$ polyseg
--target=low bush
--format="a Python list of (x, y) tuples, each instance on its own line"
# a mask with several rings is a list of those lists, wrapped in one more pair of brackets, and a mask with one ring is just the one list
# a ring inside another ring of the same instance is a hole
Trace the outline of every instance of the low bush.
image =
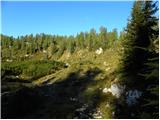
[(3, 76), (12, 75), (21, 75), (26, 76), (33, 79), (33, 78), (36, 79), (43, 76), (51, 73), (63, 67), (64, 67), (65, 64), (61, 62), (53, 61), (44, 60), (40, 61), (26, 61), (18, 62), (6, 63), (2, 63), (2, 67), (1, 69), (4, 74)]

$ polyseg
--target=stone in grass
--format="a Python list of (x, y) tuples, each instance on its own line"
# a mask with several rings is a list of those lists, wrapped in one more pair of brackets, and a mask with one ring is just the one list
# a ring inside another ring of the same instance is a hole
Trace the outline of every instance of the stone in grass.
[(102, 119), (102, 116), (96, 116), (93, 118), (98, 119)]
[(97, 49), (95, 53), (99, 55), (103, 53), (103, 49), (102, 48), (98, 48), (100, 49)]
[(108, 71), (112, 69), (109, 67), (105, 69), (107, 70), (105, 71)]
[(105, 88), (103, 89), (103, 93), (106, 93), (111, 92), (113, 96), (117, 97), (118, 99), (124, 91), (125, 88), (126, 87), (118, 84), (112, 84), (110, 88)]
[(73, 101), (78, 101), (78, 99), (73, 97), (71, 97), (70, 100)]
[(110, 108), (110, 104), (108, 102), (105, 106), (108, 108)]
[(6, 62), (12, 62), (14, 60), (11, 60), (7, 59)]
[(70, 65), (71, 64), (67, 63), (65, 65), (66, 69), (68, 67), (70, 67)]

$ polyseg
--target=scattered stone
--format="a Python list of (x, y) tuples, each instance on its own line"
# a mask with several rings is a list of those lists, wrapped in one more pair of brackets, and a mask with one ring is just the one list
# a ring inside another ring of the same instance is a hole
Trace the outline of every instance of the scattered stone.
[(118, 78), (114, 78), (116, 79), (113, 81), (118, 82)]
[(124, 50), (124, 47), (121, 47), (121, 50)]
[(103, 93), (106, 93), (111, 92), (114, 97), (115, 95), (118, 99), (124, 91), (125, 88), (126, 87), (118, 84), (112, 84), (110, 88), (105, 88), (103, 89)]
[(103, 91), (103, 93), (106, 93), (111, 92), (111, 89), (109, 88), (104, 88)]
[(45, 50), (43, 50), (43, 53), (47, 53), (47, 51)]
[(71, 96), (70, 100), (73, 101), (77, 101), (77, 98), (72, 98)]
[(139, 99), (142, 94), (142, 92), (137, 90), (128, 90), (130, 91), (126, 92), (126, 104), (127, 102), (128, 106), (131, 106), (137, 104), (138, 100), (137, 102), (138, 97)]
[(102, 116), (96, 116), (93, 118), (98, 119), (102, 119)]
[(12, 62), (14, 60), (11, 60), (7, 59), (6, 62)]
[(102, 90), (102, 88), (99, 88), (99, 90)]
[(77, 110), (75, 111), (84, 112), (82, 111), (86, 110), (86, 108), (82, 106), (82, 108), (75, 109)]
[(69, 60), (70, 54), (69, 52), (66, 56), (67, 60), (68, 58)]
[(108, 71), (112, 68), (109, 67), (104, 70), (107, 71)]
[(105, 79), (105, 75), (101, 74), (100, 77), (101, 80)]
[(103, 66), (107, 66), (107, 63), (106, 62), (102, 63), (105, 65)]
[(19, 78), (19, 76), (16, 76), (16, 78)]
[(70, 65), (71, 64), (67, 63), (66, 62), (65, 67), (69, 67)]
[(97, 119), (101, 119), (103, 117), (101, 116), (102, 114), (100, 110), (99, 108), (97, 111), (96, 110), (94, 114), (93, 112), (93, 118)]
[(26, 54), (25, 57), (28, 57), (30, 55)]
[(97, 49), (95, 53), (99, 55), (103, 53), (103, 49), (102, 48), (98, 48), (100, 49)]
[(107, 102), (106, 107), (109, 108), (110, 106), (109, 102), (108, 104)]

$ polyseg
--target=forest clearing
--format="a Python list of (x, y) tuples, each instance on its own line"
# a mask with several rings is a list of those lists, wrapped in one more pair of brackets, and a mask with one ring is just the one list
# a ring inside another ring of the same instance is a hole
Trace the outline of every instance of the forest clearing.
[(157, 1), (134, 1), (130, 15), (131, 16), (124, 30), (118, 33), (117, 29), (115, 28), (108, 32), (106, 27), (101, 26), (97, 32), (93, 27), (89, 32), (80, 32), (75, 35), (66, 36), (62, 35), (53, 35), (44, 33), (30, 34), (23, 36), (14, 37), (12, 36), (1, 34), (1, 117), (7, 119), (9, 118), (24, 119), (93, 119), (155, 119), (159, 118), (159, 17), (155, 15), (158, 11)]

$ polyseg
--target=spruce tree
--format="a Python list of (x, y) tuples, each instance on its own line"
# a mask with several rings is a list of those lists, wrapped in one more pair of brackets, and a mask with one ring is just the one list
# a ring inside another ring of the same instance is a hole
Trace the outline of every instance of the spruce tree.
[(144, 49), (147, 49), (148, 48), (150, 44), (150, 40), (148, 32), (149, 32), (149, 28), (148, 27), (145, 23), (146, 19), (143, 11), (143, 7), (145, 3), (146, 2), (140, 1), (135, 1), (132, 11), (131, 18), (129, 22), (126, 30), (127, 34), (126, 35), (126, 39), (124, 42), (124, 53), (122, 59), (122, 69), (121, 67), (123, 78), (128, 86), (137, 86), (138, 88), (137, 84), (138, 83), (140, 83), (139, 86), (140, 84), (139, 88), (143, 83), (142, 78), (138, 75), (141, 71), (144, 66), (144, 62), (146, 62), (148, 57), (148, 52)]
[[(137, 89), (142, 91), (142, 96), (144, 96), (139, 99), (139, 104), (131, 108), (133, 113), (135, 110), (136, 112), (135, 118), (153, 118), (158, 116), (158, 110), (157, 108), (159, 103), (158, 100), (158, 70), (159, 66), (158, 59), (158, 53), (152, 51), (156, 48), (152, 45), (155, 43), (158, 43), (158, 30), (154, 27), (157, 26), (157, 18), (155, 17), (155, 13), (158, 9), (157, 10), (156, 4), (150, 1), (135, 1), (133, 7), (132, 11), (131, 18), (129, 21), (127, 26), (125, 39), (123, 43), (124, 48), (124, 52), (122, 57), (122, 61), (120, 69), (121, 71), (121, 78), (126, 85), (127, 90), (128, 89)], [(132, 114), (128, 112), (129, 116)], [(119, 113), (122, 114), (124, 113)]]
[(145, 114), (149, 118), (158, 118), (159, 116), (159, 28), (158, 19), (155, 15), (156, 11), (157, 13), (158, 8), (155, 1), (154, 3), (151, 1), (146, 1), (144, 6), (143, 11), (145, 16), (145, 20), (144, 23), (145, 23), (147, 27), (145, 28), (148, 30), (146, 35), (148, 35), (150, 39), (150, 43), (151, 43), (148, 49), (146, 50), (150, 53), (149, 56), (148, 61), (145, 63), (143, 63), (147, 66), (145, 70), (143, 67), (143, 71), (142, 76), (144, 77), (146, 86), (145, 94), (142, 100), (144, 101), (141, 106), (143, 110), (143, 114), (141, 118), (146, 118)]
[(107, 31), (107, 29), (105, 27), (101, 26), (100, 29), (99, 38), (100, 48), (101, 46), (104, 50), (108, 44)]

